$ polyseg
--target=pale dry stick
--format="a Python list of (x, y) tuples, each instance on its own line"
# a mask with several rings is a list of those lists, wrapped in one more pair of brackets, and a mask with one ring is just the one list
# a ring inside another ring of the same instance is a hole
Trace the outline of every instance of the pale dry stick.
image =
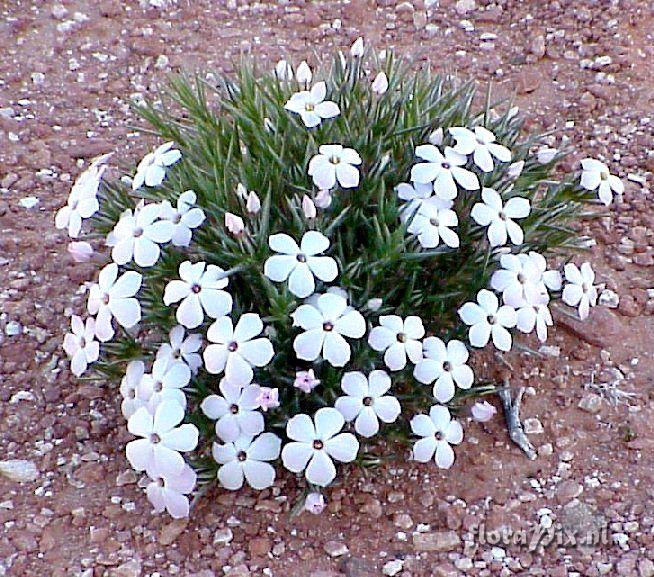
[(502, 402), (506, 423), (508, 430), (510, 439), (527, 455), (530, 460), (535, 460), (537, 456), (536, 450), (525, 434), (520, 418), (520, 409), (523, 396), (525, 392), (525, 387), (520, 387), (515, 397), (512, 399), (509, 378), (504, 378), (504, 387), (498, 390), (498, 394)]

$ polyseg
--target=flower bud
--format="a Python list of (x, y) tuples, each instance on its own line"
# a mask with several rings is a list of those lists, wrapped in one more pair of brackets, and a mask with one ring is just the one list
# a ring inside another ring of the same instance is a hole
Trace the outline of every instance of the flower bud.
[(319, 493), (315, 492), (307, 495), (304, 508), (309, 512), (313, 514), (317, 515), (321, 514), (326, 506), (324, 496)]
[(284, 59), (280, 59), (276, 65), (275, 70), (275, 74), (280, 81), (289, 81), (293, 79), (293, 72), (291, 67), (289, 63)]
[(350, 52), (351, 56), (355, 58), (359, 58), (363, 56), (364, 52), (364, 42), (362, 37), (360, 37), (351, 45)]
[(311, 82), (312, 78), (312, 73), (310, 68), (306, 61), (302, 61), (298, 68), (296, 72), (296, 76), (297, 80), (300, 84), (307, 84)]
[(84, 262), (88, 262), (92, 257), (94, 252), (92, 246), (87, 242), (80, 241), (82, 242), (73, 242), (69, 243), (67, 249), (69, 253), (72, 257), (75, 262), (79, 263)]
[(254, 191), (250, 191), (247, 197), (246, 208), (249, 214), (254, 215), (258, 214), (261, 209), (261, 204), (260, 200), (258, 196)]
[(329, 190), (320, 190), (317, 194), (315, 198), (315, 204), (318, 208), (325, 209), (330, 206), (332, 201), (332, 197)]
[(313, 201), (306, 195), (304, 195), (302, 201), (302, 208), (304, 215), (308, 219), (315, 219), (317, 214), (316, 207)]
[(497, 411), (495, 407), (486, 401), (481, 402), (477, 402), (472, 406), (471, 411), (473, 419), (479, 422), (487, 422), (491, 420), (495, 415)]
[(372, 91), (377, 94), (382, 95), (387, 91), (388, 87), (388, 80), (386, 74), (382, 71), (377, 74), (372, 84)]
[(231, 234), (235, 236), (239, 236), (243, 233), (244, 229), (244, 223), (241, 217), (228, 212), (225, 215), (225, 225), (228, 230)]

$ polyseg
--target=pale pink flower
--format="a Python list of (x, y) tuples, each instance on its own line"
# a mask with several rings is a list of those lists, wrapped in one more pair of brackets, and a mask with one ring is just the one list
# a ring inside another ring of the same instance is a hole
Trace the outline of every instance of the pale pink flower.
[(276, 408), (280, 406), (279, 399), (279, 392), (277, 388), (260, 387), (260, 392), (256, 400), (259, 404), (261, 409), (265, 412), (269, 409)]
[(471, 408), (471, 412), (473, 419), (477, 421), (482, 423), (490, 421), (494, 417), (497, 412), (496, 408), (491, 404), (486, 401), (481, 402), (476, 402)]
[(296, 377), (294, 383), (294, 387), (300, 389), (307, 394), (311, 392), (315, 387), (319, 385), (321, 381), (315, 378), (315, 375), (313, 369), (309, 369), (308, 371), (296, 371)]
[(324, 497), (321, 493), (314, 492), (307, 495), (304, 506), (305, 510), (315, 515), (321, 514), (325, 508), (326, 505)]
[(80, 242), (73, 242), (69, 243), (67, 248), (68, 252), (71, 256), (75, 262), (79, 263), (86, 262), (90, 261), (92, 257), (94, 252), (92, 246), (87, 242), (82, 241)]
[(235, 236), (239, 236), (243, 233), (244, 229), (244, 223), (241, 217), (228, 212), (225, 212), (225, 225), (228, 230), (231, 234)]

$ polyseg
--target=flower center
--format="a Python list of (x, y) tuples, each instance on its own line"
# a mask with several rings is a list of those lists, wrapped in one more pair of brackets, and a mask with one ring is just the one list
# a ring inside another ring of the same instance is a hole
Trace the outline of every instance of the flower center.
[(110, 301), (110, 296), (108, 293), (104, 293), (102, 297), (102, 301), (104, 305), (108, 305)]
[(174, 349), (172, 353), (172, 357), (175, 359), (179, 359), (181, 357), (181, 353), (180, 350), (176, 349)]
[(163, 386), (161, 381), (155, 381), (153, 385), (153, 388), (154, 392), (159, 393), (163, 390)]
[(403, 343), (405, 343), (408, 339), (407, 335), (404, 333), (399, 333), (398, 332), (397, 337), (398, 342)]
[(517, 276), (517, 279), (519, 283), (524, 284), (526, 283), (526, 278), (524, 274), (523, 273), (519, 273)]
[(128, 395), (127, 395), (129, 399), (135, 399), (136, 397), (136, 393), (135, 389), (129, 389), (128, 391)]
[(155, 481), (157, 485), (157, 486), (161, 488), (164, 487), (164, 479), (160, 477)]
[(324, 445), (322, 441), (317, 439), (318, 440), (314, 440), (313, 444), (313, 448), (316, 450), (322, 450), (324, 446)]
[(483, 140), (479, 137), (477, 137), (476, 140), (477, 144), (484, 146), (483, 145), (485, 144)]
[(142, 227), (135, 227), (133, 230), (133, 235), (136, 239), (137, 238), (143, 235), (143, 231), (144, 232)]
[(305, 110), (309, 112), (314, 111), (315, 107), (316, 106), (312, 103), (309, 102), (305, 104)]
[(177, 213), (176, 213), (172, 220), (173, 224), (179, 224), (181, 221), (182, 216), (179, 212)]
[(503, 221), (506, 221), (508, 217), (506, 215), (503, 211), (500, 211), (498, 214), (499, 219)]
[(231, 352), (236, 352), (238, 348), (238, 343), (234, 341), (233, 341), (229, 343), (227, 349)]
[(297, 262), (304, 263), (308, 260), (307, 259), (306, 255), (300, 253), (296, 255)]
[(443, 162), (441, 165), (443, 169), (448, 170), (452, 167), (451, 166), (449, 162)]
[(609, 173), (605, 171), (602, 171), (600, 174), (601, 181), (602, 180), (608, 180), (609, 176)]
[(452, 370), (452, 366), (450, 362), (449, 361), (445, 361), (443, 364), (443, 370), (447, 372), (451, 371)]
[(150, 435), (150, 442), (154, 444), (161, 442), (161, 439), (159, 435), (155, 433), (154, 433)]
[(72, 210), (76, 210), (77, 207), (79, 202), (78, 200), (74, 200), (71, 205), (71, 208)]
[(586, 282), (582, 283), (582, 289), (584, 293), (585, 293), (589, 291), (589, 287), (588, 283), (584, 283)]
[(363, 401), (362, 401), (365, 406), (371, 406), (373, 403), (373, 398), (369, 396), (363, 398)]
[(332, 322), (326, 321), (328, 322), (323, 323), (323, 330), (327, 332), (329, 332), (333, 330), (334, 326)]
[(437, 431), (435, 434), (435, 437), (437, 441), (441, 441), (445, 438), (443, 433), (441, 431)]
[(329, 162), (335, 165), (340, 163), (341, 160), (340, 157), (336, 156), (337, 155), (333, 155), (329, 158)]
[(87, 344), (86, 341), (87, 340), (83, 337), (80, 337), (79, 344), (80, 348), (85, 348)]
[(247, 455), (245, 451), (239, 451), (237, 454), (237, 459), (242, 462), (247, 460)]
[(488, 315), (488, 316), (487, 320), (490, 325), (494, 325), (495, 324), (497, 319), (496, 319), (495, 315)]
[(196, 294), (200, 292), (201, 290), (201, 286), (198, 284), (196, 283), (191, 286), (191, 291)]
[(431, 218), (430, 221), (429, 221), (432, 226), (438, 227), (439, 225), (439, 221), (438, 219), (434, 217), (435, 218)]

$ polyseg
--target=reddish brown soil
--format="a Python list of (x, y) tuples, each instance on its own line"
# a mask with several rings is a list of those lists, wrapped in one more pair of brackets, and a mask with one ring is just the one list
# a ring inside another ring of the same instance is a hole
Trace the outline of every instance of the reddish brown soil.
[[(654, 208), (651, 203), (654, 8), (646, 0), (479, 1), (467, 15), (458, 13), (467, 2), (443, 1), (427, 15), (422, 0), (286, 1), (254, 3), (230, 0), (178, 0), (177, 8), (142, 8), (136, 0), (72, 0), (64, 2), (5, 0), (0, 7), (0, 366), (0, 459), (24, 458), (38, 464), (38, 481), (21, 485), (0, 478), (0, 576), (102, 577), (262, 575), (367, 577), (380, 574), (390, 560), (404, 560), (399, 576), (502, 575), (654, 575), (653, 415)], [(578, 154), (602, 157), (627, 181), (627, 192), (602, 220), (588, 226), (597, 242), (589, 254), (601, 282), (621, 295), (618, 309), (596, 308), (587, 324), (559, 326), (548, 343), (560, 348), (560, 357), (511, 354), (512, 384), (533, 387), (525, 398), (522, 417), (539, 419), (544, 432), (530, 435), (541, 455), (531, 463), (510, 443), (500, 418), (485, 426), (470, 422), (454, 468), (446, 472), (400, 460), (374, 471), (350, 471), (330, 493), (330, 507), (321, 517), (290, 518), (287, 512), (296, 493), (296, 480), (283, 475), (271, 492), (213, 492), (199, 501), (188, 524), (153, 515), (123, 455), (128, 436), (122, 424), (116, 390), (74, 381), (62, 356), (61, 343), (77, 286), (93, 276), (92, 265), (75, 265), (66, 254), (66, 237), (53, 229), (53, 219), (83, 161), (114, 149), (122, 159), (136, 159), (150, 143), (135, 136), (127, 102), (137, 94), (152, 98), (170, 70), (199, 67), (229, 72), (239, 52), (252, 53), (266, 66), (285, 53), (295, 61), (348, 45), (361, 34), (371, 43), (428, 61), (433, 69), (493, 83), (497, 93), (514, 96), (527, 113), (531, 129), (557, 130), (552, 145), (571, 144)], [(477, 543), (474, 527), (522, 529), (537, 527), (541, 509), (573, 531), (587, 518), (609, 523), (607, 542), (593, 548), (551, 546), (531, 551), (525, 546)], [(633, 397), (615, 407), (603, 400), (595, 412), (587, 412), (591, 383), (613, 383)], [(420, 553), (418, 531), (428, 534), (443, 551)], [(38, 196), (38, 206), (27, 210), (18, 201), (27, 196)], [(12, 321), (25, 328), (20, 336), (8, 336)], [(333, 557), (343, 543), (350, 552)], [(227, 526), (234, 537), (225, 544)]]

